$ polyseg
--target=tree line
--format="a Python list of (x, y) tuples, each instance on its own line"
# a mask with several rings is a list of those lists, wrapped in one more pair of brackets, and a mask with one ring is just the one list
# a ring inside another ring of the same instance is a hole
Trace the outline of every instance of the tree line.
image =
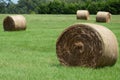
[(13, 14), (75, 14), (77, 10), (90, 10), (88, 11), (92, 14), (96, 14), (99, 11), (107, 11), (113, 14), (120, 14), (120, 0), (19, 0), (18, 3), (14, 3), (10, 0), (7, 0), (7, 3), (6, 0), (0, 0), (0, 13)]

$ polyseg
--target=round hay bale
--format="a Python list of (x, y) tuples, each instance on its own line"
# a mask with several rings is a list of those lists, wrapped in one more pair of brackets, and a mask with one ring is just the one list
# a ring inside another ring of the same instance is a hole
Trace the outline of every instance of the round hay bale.
[(11, 16), (8, 16), (4, 19), (3, 24), (3, 26), (5, 31), (12, 31), (25, 30), (26, 28), (26, 20), (24, 16), (20, 15), (15, 15)]
[(108, 12), (105, 12), (99, 11), (96, 16), (96, 22), (110, 22), (111, 16), (112, 15)]
[(89, 11), (87, 10), (78, 10), (77, 13), (77, 17), (76, 15), (77, 19), (79, 19), (88, 20), (89, 18)]
[(107, 66), (111, 66), (115, 64), (117, 59), (118, 53), (118, 45), (117, 40), (115, 36), (110, 30), (103, 26), (93, 24), (85, 23), (83, 24), (76, 24), (71, 26), (64, 31), (59, 37), (56, 43), (56, 50), (57, 56), (59, 60), (62, 65), (72, 66), (76, 66), (91, 67), (95, 68)]

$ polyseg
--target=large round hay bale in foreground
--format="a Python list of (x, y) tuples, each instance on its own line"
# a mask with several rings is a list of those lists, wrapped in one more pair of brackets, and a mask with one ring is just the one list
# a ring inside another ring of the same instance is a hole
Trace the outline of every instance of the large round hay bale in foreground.
[(59, 60), (62, 65), (71, 66), (79, 66), (88, 67), (97, 68), (107, 66), (111, 66), (115, 64), (117, 59), (118, 53), (118, 45), (117, 40), (115, 36), (110, 30), (103, 26), (93, 24), (85, 23), (83, 24), (76, 24), (71, 26), (64, 31), (59, 37), (56, 43), (56, 50), (57, 56)]
[(25, 30), (26, 28), (26, 20), (24, 16), (20, 15), (11, 15), (13, 16), (8, 16), (4, 19), (3, 24), (4, 30), (7, 31), (12, 31)]
[(77, 10), (77, 16), (76, 14), (77, 19), (79, 19), (88, 20), (89, 18), (89, 11), (87, 10)]
[(96, 16), (96, 22), (110, 22), (111, 16), (112, 15), (108, 12), (99, 11)]

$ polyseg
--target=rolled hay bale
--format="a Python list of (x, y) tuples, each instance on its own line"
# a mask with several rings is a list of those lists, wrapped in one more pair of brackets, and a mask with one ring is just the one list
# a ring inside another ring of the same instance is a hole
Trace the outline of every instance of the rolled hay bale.
[(4, 19), (3, 23), (4, 31), (13, 31), (26, 30), (26, 20), (24, 16), (20, 15), (11, 15), (13, 16), (8, 16)]
[(108, 12), (99, 11), (96, 16), (96, 22), (110, 22), (111, 16), (112, 15)]
[(76, 15), (77, 19), (79, 19), (88, 20), (89, 18), (89, 11), (87, 10), (77, 10), (77, 17)]
[(88, 67), (97, 68), (107, 66), (111, 66), (115, 64), (117, 60), (118, 52), (118, 45), (117, 40), (114, 34), (110, 30), (103, 26), (93, 24), (85, 23), (83, 24), (76, 24), (71, 26), (64, 31), (59, 37), (56, 43), (56, 50), (57, 56), (60, 62), (60, 64), (68, 66), (77, 66)]

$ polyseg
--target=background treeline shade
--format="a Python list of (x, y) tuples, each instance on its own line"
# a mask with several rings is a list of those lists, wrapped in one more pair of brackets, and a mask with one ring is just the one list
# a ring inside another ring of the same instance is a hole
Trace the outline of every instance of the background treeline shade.
[(37, 14), (75, 14), (77, 10), (90, 10), (88, 11), (92, 14), (96, 14), (99, 11), (107, 11), (113, 14), (120, 14), (120, 0), (19, 0), (17, 4), (13, 3), (11, 0), (7, 0), (7, 3), (6, 0), (0, 0), (0, 13), (4, 13), (19, 14), (34, 14), (32, 13)]

